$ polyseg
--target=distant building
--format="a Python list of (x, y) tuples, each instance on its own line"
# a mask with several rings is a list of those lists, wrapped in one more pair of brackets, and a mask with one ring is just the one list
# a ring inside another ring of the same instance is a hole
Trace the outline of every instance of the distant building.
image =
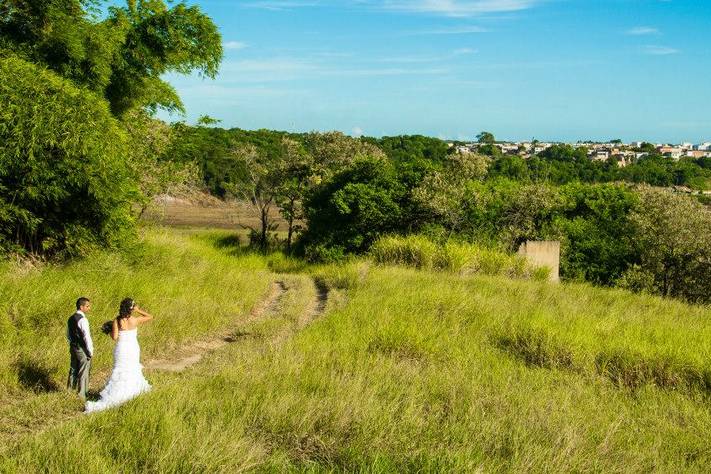
[(691, 151), (686, 151), (685, 156), (693, 158), (702, 158), (708, 156), (711, 152), (709, 152), (701, 150), (689, 150)]
[(684, 154), (685, 150), (680, 147), (662, 146), (657, 149), (663, 155), (676, 160), (680, 159)]
[(610, 157), (610, 151), (606, 149), (598, 149), (593, 152), (593, 153), (591, 157), (593, 161), (607, 161)]

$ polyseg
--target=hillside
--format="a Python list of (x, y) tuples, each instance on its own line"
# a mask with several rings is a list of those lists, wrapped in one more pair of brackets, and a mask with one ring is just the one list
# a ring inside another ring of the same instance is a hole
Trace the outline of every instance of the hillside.
[[(224, 233), (150, 230), (142, 247), (126, 255), (101, 254), (65, 267), (4, 268), (0, 281), (2, 332), (0, 379), (3, 386), (0, 471), (99, 472), (193, 472), (366, 470), (372, 472), (435, 471), (691, 471), (704, 472), (711, 461), (708, 395), (711, 390), (711, 308), (575, 284), (558, 285), (488, 276), (465, 277), (356, 262), (340, 267), (303, 268), (283, 259), (259, 257), (237, 251)], [(147, 369), (154, 391), (118, 409), (91, 416), (79, 415), (77, 402), (61, 388), (68, 360), (61, 330), (76, 292), (86, 293), (95, 300), (92, 327), (99, 341), (98, 374), (91, 376), (94, 389), (110, 364), (110, 343), (98, 333), (99, 324), (113, 314), (113, 302), (130, 293), (156, 314), (156, 322), (140, 332), (144, 360), (181, 357), (180, 347), (210, 334), (233, 330), (233, 340), (181, 372)], [(32, 390), (17, 368), (38, 368), (47, 383)], [(274, 288), (277, 281), (278, 296), (255, 318), (249, 317)], [(327, 301), (318, 295), (319, 287), (332, 290)]]

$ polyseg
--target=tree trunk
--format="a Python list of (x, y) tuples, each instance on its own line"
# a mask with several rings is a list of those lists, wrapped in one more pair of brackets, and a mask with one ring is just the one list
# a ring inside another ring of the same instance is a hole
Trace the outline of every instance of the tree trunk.
[(291, 198), (290, 205), (290, 210), (288, 220), (288, 225), (287, 248), (287, 255), (291, 255), (292, 244), (294, 223), (295, 205), (295, 200)]
[(260, 246), (263, 253), (267, 253), (267, 242), (268, 220), (268, 208), (262, 206), (261, 213), (261, 229)]

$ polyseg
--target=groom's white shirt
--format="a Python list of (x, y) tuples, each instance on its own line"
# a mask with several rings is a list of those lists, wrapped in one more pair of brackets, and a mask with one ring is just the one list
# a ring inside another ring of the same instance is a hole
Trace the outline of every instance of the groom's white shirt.
[[(80, 319), (78, 323), (78, 327), (81, 331), (87, 348), (89, 352), (88, 356), (92, 357), (94, 352), (93, 343), (91, 336), (89, 324), (88, 319), (85, 314), (81, 310), (77, 310), (76, 313), (80, 314), (84, 317)], [(67, 332), (67, 340), (70, 341), (68, 330)]]

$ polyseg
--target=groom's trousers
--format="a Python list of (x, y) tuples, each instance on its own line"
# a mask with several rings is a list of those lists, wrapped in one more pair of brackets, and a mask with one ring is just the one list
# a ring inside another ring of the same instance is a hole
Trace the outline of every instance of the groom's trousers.
[(70, 347), (70, 356), (71, 358), (69, 374), (67, 385), (69, 389), (77, 391), (81, 398), (86, 399), (86, 396), (89, 384), (89, 375), (91, 363), (91, 360), (81, 348)]

